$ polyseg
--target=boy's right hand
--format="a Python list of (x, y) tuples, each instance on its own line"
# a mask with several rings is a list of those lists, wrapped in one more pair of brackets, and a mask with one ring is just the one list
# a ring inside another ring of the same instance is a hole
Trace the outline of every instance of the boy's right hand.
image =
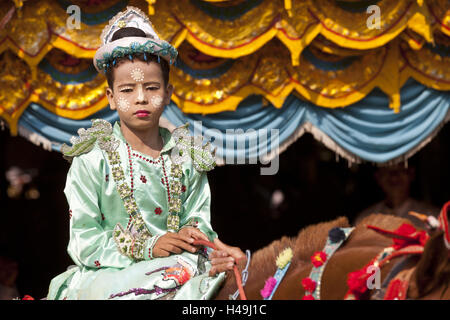
[(177, 233), (168, 232), (159, 238), (156, 242), (153, 248), (153, 257), (166, 257), (173, 253), (177, 254), (181, 254), (184, 250), (193, 253), (197, 251), (196, 247), (192, 245), (193, 239), (189, 237), (181, 235)]

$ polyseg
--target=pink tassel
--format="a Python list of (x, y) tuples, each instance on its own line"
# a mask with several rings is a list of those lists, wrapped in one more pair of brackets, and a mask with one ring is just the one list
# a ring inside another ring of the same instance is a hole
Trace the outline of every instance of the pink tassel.
[(269, 277), (266, 281), (264, 287), (260, 292), (263, 298), (268, 298), (271, 294), (274, 288), (277, 283), (277, 281), (275, 278), (271, 277)]

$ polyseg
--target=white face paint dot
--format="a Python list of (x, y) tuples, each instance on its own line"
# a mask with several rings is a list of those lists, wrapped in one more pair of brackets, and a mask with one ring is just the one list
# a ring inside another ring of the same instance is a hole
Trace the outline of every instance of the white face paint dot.
[(162, 106), (163, 100), (163, 98), (161, 96), (157, 95), (151, 97), (151, 103), (152, 103), (154, 107), (158, 107)]
[(130, 75), (133, 80), (137, 82), (142, 82), (144, 79), (144, 73), (141, 69), (137, 67), (132, 70)]
[(124, 112), (128, 111), (130, 107), (129, 103), (125, 98), (121, 97), (118, 100), (118, 108), (123, 112)]

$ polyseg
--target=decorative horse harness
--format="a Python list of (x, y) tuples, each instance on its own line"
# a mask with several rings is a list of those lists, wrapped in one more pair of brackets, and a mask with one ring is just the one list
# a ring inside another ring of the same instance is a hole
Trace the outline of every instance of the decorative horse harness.
[[(384, 249), (362, 269), (349, 274), (347, 282), (349, 289), (344, 299), (349, 300), (359, 300), (368, 290), (368, 282), (373, 275), (373, 271), (378, 270), (394, 258), (404, 256), (391, 270), (379, 291), (373, 297), (374, 299), (395, 300), (406, 300), (410, 280), (416, 267), (405, 268), (414, 256), (422, 254), (429, 236), (426, 231), (418, 231), (410, 224), (405, 223), (393, 231), (386, 230), (373, 226), (366, 226), (370, 229), (389, 237), (393, 238), (393, 245)], [(321, 279), (327, 263), (331, 257), (349, 237), (354, 228), (333, 228), (329, 232), (327, 241), (323, 250), (313, 254), (311, 260), (313, 267), (308, 278), (302, 279), (302, 285), (305, 291), (304, 300), (315, 300), (320, 298)], [(269, 277), (260, 293), (265, 300), (271, 300), (278, 287), (289, 268), (293, 254), (291, 248), (287, 248), (276, 258), (277, 269), (273, 277)], [(450, 209), (450, 201), (443, 206), (438, 221), (435, 217), (411, 213), (426, 223), (431, 230), (438, 228), (444, 231), (444, 243), (450, 254), (450, 240), (448, 216)]]

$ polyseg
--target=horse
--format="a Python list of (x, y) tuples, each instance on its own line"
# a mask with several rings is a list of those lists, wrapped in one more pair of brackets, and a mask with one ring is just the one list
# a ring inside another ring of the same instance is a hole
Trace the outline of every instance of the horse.
[[(327, 240), (329, 230), (335, 228), (346, 228), (351, 227), (346, 217), (340, 217), (332, 221), (309, 226), (301, 230), (296, 237), (284, 237), (255, 252), (252, 257), (248, 269), (248, 277), (245, 287), (246, 296), (250, 300), (262, 300), (261, 290), (265, 284), (266, 279), (274, 274), (278, 270), (275, 261), (278, 254), (289, 246), (293, 253), (289, 269), (272, 297), (275, 300), (298, 300), (305, 296), (305, 290), (300, 281), (307, 277), (313, 267), (310, 257), (316, 252), (322, 250)], [(327, 300), (341, 300), (347, 298), (349, 274), (364, 267), (376, 256), (386, 248), (392, 245), (392, 239), (367, 227), (369, 225), (388, 230), (395, 230), (403, 224), (410, 224), (409, 220), (385, 214), (374, 214), (367, 217), (357, 224), (349, 237), (328, 261), (321, 280), (320, 299)], [(426, 244), (422, 254), (416, 254), (408, 255), (403, 264), (405, 268), (414, 268), (409, 282), (408, 299), (450, 299), (450, 292), (448, 286), (450, 279), (450, 268), (448, 250), (444, 244), (442, 229), (433, 233)], [(225, 300), (237, 290), (234, 273), (229, 273), (223, 286), (215, 297), (216, 300)], [(380, 281), (384, 281), (396, 265), (402, 261), (402, 257), (394, 257), (380, 269)], [(362, 299), (375, 299), (379, 290), (375, 288), (366, 293)], [(243, 269), (246, 262), (242, 261), (238, 266), (239, 270)]]
[[(245, 295), (248, 300), (262, 300), (261, 290), (265, 285), (266, 280), (276, 272), (278, 267), (275, 262), (280, 253), (287, 248), (292, 248), (292, 255), (288, 269), (273, 295), (273, 300), (299, 300), (304, 297), (306, 292), (301, 280), (308, 277), (313, 267), (311, 256), (323, 249), (329, 237), (329, 231), (338, 228), (351, 228), (347, 217), (339, 217), (334, 220), (309, 226), (299, 231), (296, 237), (282, 237), (254, 253), (248, 266), (248, 276), (245, 286)], [(395, 230), (405, 224), (411, 224), (409, 220), (385, 214), (372, 214), (357, 224), (343, 244), (328, 260), (321, 278), (320, 300), (344, 300), (348, 295), (348, 287), (349, 275), (365, 266), (384, 250), (392, 245), (392, 239), (367, 226), (375, 226), (380, 229)], [(408, 283), (407, 298), (422, 300), (430, 299), (450, 300), (450, 293), (448, 289), (450, 281), (450, 250), (444, 237), (448, 237), (448, 220), (445, 214), (446, 230), (436, 229), (431, 232), (422, 251), (410, 255), (393, 257), (380, 269), (380, 280), (385, 281), (391, 273), (400, 266), (404, 269), (411, 270)], [(227, 300), (238, 290), (236, 285), (241, 279), (236, 279), (235, 272), (227, 272), (226, 279), (213, 300)], [(380, 299), (379, 288), (375, 288), (367, 291), (360, 299)], [(236, 267), (240, 270), (244, 270), (247, 261), (240, 261)], [(450, 213), (450, 201), (443, 209)]]

